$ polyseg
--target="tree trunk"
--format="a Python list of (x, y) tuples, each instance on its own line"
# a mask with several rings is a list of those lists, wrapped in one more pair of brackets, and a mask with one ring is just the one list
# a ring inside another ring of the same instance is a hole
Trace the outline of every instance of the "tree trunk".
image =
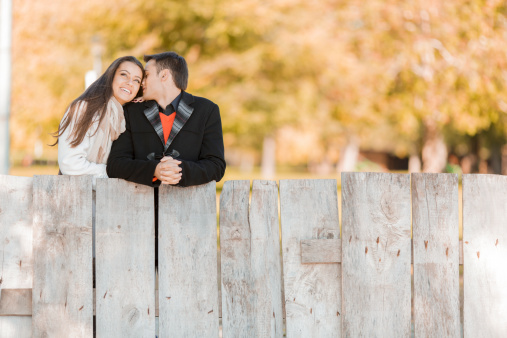
[(491, 168), (494, 174), (502, 174), (502, 155), (501, 146), (498, 144), (494, 144), (491, 148), (491, 154), (490, 158), (491, 162)]
[(359, 155), (359, 139), (354, 135), (349, 137), (346, 145), (341, 155), (337, 168), (337, 172), (347, 172), (354, 171), (356, 167), (357, 162)]
[(410, 173), (419, 173), (421, 170), (421, 162), (420, 157), (416, 154), (411, 154), (409, 158), (409, 160), (408, 169)]
[(1, 7), (0, 10), (0, 73), (2, 76), (2, 80), (0, 83), (0, 174), (9, 174), (9, 159), (10, 137), (9, 129), (11, 86), (11, 74), (12, 76), (11, 65), (12, 23), (12, 0), (0, 0)]
[(429, 119), (424, 122), (425, 130), (424, 142), (422, 150), (423, 172), (433, 172), (438, 173), (443, 171), (447, 163), (447, 158), (448, 154), (446, 145), (442, 134), (434, 120)]
[(276, 172), (276, 142), (273, 136), (268, 135), (264, 137), (262, 153), (261, 172), (263, 179), (274, 179)]

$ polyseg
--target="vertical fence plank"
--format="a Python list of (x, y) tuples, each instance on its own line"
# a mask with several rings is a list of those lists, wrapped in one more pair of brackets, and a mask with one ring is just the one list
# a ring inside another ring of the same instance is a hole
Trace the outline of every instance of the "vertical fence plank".
[(286, 330), (288, 337), (339, 337), (341, 333), (341, 285), (340, 281), (341, 271), (339, 264), (301, 264), (301, 240), (339, 238), (340, 231), (339, 226), (336, 180), (281, 180), (280, 185), (280, 195), (284, 284), (285, 288)]
[(249, 203), (250, 181), (227, 181), (224, 185), (220, 198), (220, 231), (222, 286), (222, 313), (223, 337), (283, 337), (283, 329), (280, 243), (279, 236), (278, 203), (278, 190), (275, 181), (253, 181), (251, 205), (249, 210)]
[(414, 313), (415, 337), (460, 337), (459, 282), (459, 224), (458, 177), (454, 174), (412, 174), (412, 210), (413, 232), (414, 272)]
[(15, 338), (32, 337), (31, 328), (31, 316), (2, 316), (0, 319), (0, 337), (5, 338)]
[[(2, 260), (0, 275), (1, 289), (17, 289), (32, 288), (33, 273), (32, 254), (32, 190), (33, 178), (0, 175), (0, 253)], [(18, 317), (12, 316), (0, 316), (0, 337), (15, 338), (31, 337), (31, 316)]]
[(120, 179), (97, 179), (96, 221), (96, 323), (97, 337), (155, 337), (155, 242), (154, 193), (153, 188), (128, 182)]
[(342, 173), (342, 240), (343, 334), (348, 337), (365, 336), (410, 337), (411, 305), (411, 281), (410, 268), (411, 260), (410, 179), (410, 175), (375, 173)]
[(160, 337), (218, 337), (219, 331), (218, 304), (217, 265), (217, 222), (216, 199), (216, 184), (214, 181), (207, 184), (193, 187), (184, 188), (168, 186), (161, 186), (159, 190), (159, 230), (158, 255), (159, 267), (159, 319)]
[(91, 283), (92, 275), (92, 183), (90, 176), (35, 176), (33, 187), (33, 252), (34, 268), (33, 293), (33, 311), (32, 332), (34, 337), (91, 337), (93, 329), (93, 291)]
[(506, 266), (507, 256), (507, 177), (498, 175), (463, 175), (463, 237), (464, 271), (464, 337), (505, 337), (507, 330), (507, 270)]

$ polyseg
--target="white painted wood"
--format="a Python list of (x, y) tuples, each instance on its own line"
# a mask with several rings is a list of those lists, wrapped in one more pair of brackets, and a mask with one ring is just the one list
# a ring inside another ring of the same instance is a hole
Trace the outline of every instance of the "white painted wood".
[(319, 239), (315, 240), (301, 240), (301, 260), (303, 264), (326, 263), (341, 263), (341, 239)]
[(93, 330), (93, 291), (91, 283), (92, 279), (92, 181), (90, 176), (34, 176), (33, 187), (33, 235), (34, 274), (32, 299), (33, 305), (32, 333), (34, 337), (91, 337)]
[[(301, 240), (301, 255), (302, 263), (306, 264), (319, 263), (341, 263), (342, 256), (341, 249), (342, 244), (340, 239), (323, 239), (319, 240)], [(463, 266), (463, 243), (460, 239), (459, 244), (459, 264)], [(413, 255), (411, 263), (413, 264)]]
[[(33, 274), (32, 245), (32, 207), (33, 179), (28, 177), (19, 177), (4, 175), (0, 175), (0, 254), (2, 258), (2, 263), (0, 267), (0, 290), (7, 289), (32, 288)], [(1, 316), (0, 321), (0, 337), (31, 337), (31, 316), (20, 318), (9, 316)]]
[(220, 197), (220, 227), (222, 290), (222, 313), (223, 333), (224, 337), (283, 337), (283, 329), (280, 242), (278, 212), (278, 188), (275, 181), (253, 181), (251, 204), (249, 209), (250, 181), (229, 181), (224, 184)]
[(214, 181), (204, 185), (184, 188), (162, 185), (159, 190), (159, 230), (158, 234), (159, 294), (159, 337), (218, 337), (219, 332), (218, 307), (217, 262), (217, 223), (216, 184)]
[(402, 174), (368, 173), (342, 173), (342, 242), (343, 334), (348, 337), (410, 337), (411, 315), (411, 257), (410, 176)]
[(498, 175), (463, 175), (463, 222), (464, 278), (464, 337), (505, 337), (507, 332), (507, 223), (507, 177)]
[(154, 189), (147, 186), (137, 184), (118, 179), (97, 179), (96, 242), (96, 325), (97, 337), (155, 337), (155, 242)]
[(314, 239), (335, 239), (340, 237), (337, 198), (337, 185), (336, 180), (280, 180), (280, 195), (283, 261), (283, 274), (285, 291), (286, 331), (288, 337), (340, 337), (341, 331), (341, 268), (339, 264), (301, 264), (301, 240)]
[(412, 174), (412, 212), (414, 268), (414, 323), (416, 337), (460, 337), (459, 278), (459, 222), (458, 177), (454, 174)]
[(31, 326), (32, 318), (28, 316), (9, 316), (5, 317), (1, 316), (0, 319), (0, 332), (2, 338), (28, 338), (32, 337)]
[(0, 267), (0, 286), (2, 289), (27, 288), (31, 288), (33, 279), (32, 248), (32, 189), (33, 179), (28, 177), (20, 177), (0, 175), (0, 253), (2, 257), (2, 263)]

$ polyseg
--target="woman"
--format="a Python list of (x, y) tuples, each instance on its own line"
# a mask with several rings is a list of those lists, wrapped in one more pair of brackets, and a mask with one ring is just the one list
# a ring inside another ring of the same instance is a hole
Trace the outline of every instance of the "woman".
[[(105, 73), (86, 89), (84, 93), (70, 104), (60, 124), (58, 131), (54, 135), (59, 138), (55, 144), (59, 144), (58, 151), (58, 160), (61, 173), (65, 175), (93, 175), (93, 190), (95, 190), (95, 178), (108, 178), (106, 171), (106, 163), (113, 141), (117, 139), (121, 133), (125, 131), (125, 120), (122, 106), (136, 97), (142, 95), (141, 85), (144, 75), (143, 65), (135, 58), (131, 56), (117, 58), (108, 68)], [(93, 239), (92, 252), (95, 259), (95, 216), (96, 202), (95, 191), (93, 191), (92, 212), (92, 233)]]
[(117, 59), (110, 65), (103, 75), (87, 88), (84, 93), (70, 104), (60, 124), (58, 131), (54, 134), (58, 139), (58, 160), (61, 173), (65, 175), (93, 175), (93, 181), (95, 187), (95, 178), (107, 178), (106, 169), (106, 164), (113, 140), (117, 139), (121, 133), (125, 131), (125, 122), (122, 105), (138, 96), (142, 96), (141, 84), (144, 76), (143, 66), (137, 59), (131, 56), (126, 56)]

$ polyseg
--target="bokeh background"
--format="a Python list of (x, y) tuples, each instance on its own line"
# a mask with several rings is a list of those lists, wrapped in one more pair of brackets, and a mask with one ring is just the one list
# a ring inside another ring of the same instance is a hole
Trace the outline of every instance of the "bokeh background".
[(85, 89), (85, 73), (91, 70), (102, 72), (118, 56), (133, 55), (142, 60), (142, 55), (171, 50), (185, 56), (190, 68), (189, 92), (212, 100), (220, 106), (228, 167), (225, 179), (336, 177), (340, 171), (453, 172), (507, 173), (507, 92), (504, 87), (507, 80), (507, 2), (499, 0), (426, 0), (422, 1), (402, 0), (273, 0), (265, 3), (257, 0), (128, 0), (14, 0), (13, 4), (11, 136), (11, 175), (57, 174), (57, 147), (48, 146), (55, 141), (50, 134), (56, 130), (68, 104)]

